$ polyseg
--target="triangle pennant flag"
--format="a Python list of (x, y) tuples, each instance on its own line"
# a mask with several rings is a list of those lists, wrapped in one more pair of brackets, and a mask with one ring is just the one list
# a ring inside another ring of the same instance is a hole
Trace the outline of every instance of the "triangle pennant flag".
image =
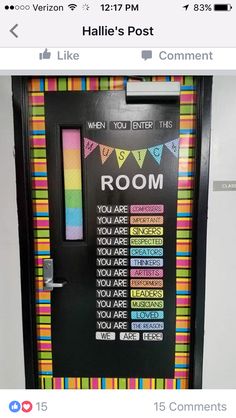
[(147, 149), (139, 149), (141, 150), (136, 150), (132, 151), (132, 153), (134, 157), (140, 168), (142, 168), (144, 161), (147, 151)]
[(98, 143), (87, 138), (84, 138), (84, 157), (87, 158), (89, 154), (90, 155), (93, 152), (98, 145)]
[(149, 148), (148, 149), (150, 153), (158, 164), (160, 164), (162, 156), (163, 146), (164, 145), (160, 145), (156, 146)]
[(112, 153), (114, 149), (114, 148), (100, 144), (99, 146), (100, 148), (100, 153), (102, 164), (104, 164), (108, 158), (109, 158)]
[(130, 153), (130, 151), (119, 149), (115, 149), (116, 153), (117, 160), (119, 168), (121, 168)]
[(175, 139), (166, 143), (165, 144), (168, 149), (173, 153), (176, 158), (178, 158), (179, 150), (179, 138), (177, 139)]

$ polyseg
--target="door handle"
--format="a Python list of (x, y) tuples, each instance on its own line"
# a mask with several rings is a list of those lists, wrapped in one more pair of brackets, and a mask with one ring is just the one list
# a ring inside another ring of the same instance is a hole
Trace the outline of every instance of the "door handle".
[(55, 288), (61, 288), (68, 282), (64, 281), (55, 283), (54, 280), (53, 261), (53, 259), (44, 259), (43, 262), (43, 276), (44, 290), (51, 291)]

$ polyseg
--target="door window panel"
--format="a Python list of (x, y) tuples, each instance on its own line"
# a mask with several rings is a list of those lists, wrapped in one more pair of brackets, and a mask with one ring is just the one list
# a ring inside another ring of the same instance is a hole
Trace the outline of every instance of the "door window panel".
[(80, 129), (62, 129), (63, 164), (64, 184), (65, 214), (65, 236), (66, 240), (83, 240), (84, 235), (83, 226), (83, 213), (82, 190), (82, 181), (81, 158), (81, 134)]

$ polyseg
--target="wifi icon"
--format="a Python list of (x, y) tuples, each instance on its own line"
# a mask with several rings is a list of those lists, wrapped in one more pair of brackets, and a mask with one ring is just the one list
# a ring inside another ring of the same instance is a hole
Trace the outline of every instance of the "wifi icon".
[(75, 4), (69, 4), (68, 6), (73, 12), (77, 7), (77, 5)]

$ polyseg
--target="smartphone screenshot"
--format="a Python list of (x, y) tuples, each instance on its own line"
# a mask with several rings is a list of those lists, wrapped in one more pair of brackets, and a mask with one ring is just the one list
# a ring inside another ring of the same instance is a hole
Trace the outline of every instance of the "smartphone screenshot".
[(235, 119), (236, 111), (236, 1), (202, 3), (197, 0), (109, 0), (47, 1), (1, 0), (0, 5), (0, 272), (0, 418), (11, 417), (51, 418), (80, 415), (154, 417), (234, 417), (236, 412), (235, 396), (236, 378), (235, 295), (236, 251), (236, 176), (235, 171), (236, 149)]

